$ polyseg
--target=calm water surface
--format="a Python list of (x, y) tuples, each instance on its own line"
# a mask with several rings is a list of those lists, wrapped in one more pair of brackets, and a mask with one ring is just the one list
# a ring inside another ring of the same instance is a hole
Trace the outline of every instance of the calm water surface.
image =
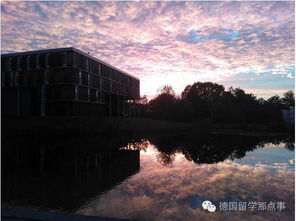
[[(128, 142), (113, 151), (100, 152), (82, 157), (74, 157), (68, 160), (72, 163), (64, 164), (65, 158), (61, 159), (63, 168), (69, 168), (62, 172), (51, 169), (47, 169), (35, 171), (35, 176), (22, 172), (23, 175), (11, 173), (4, 182), (4, 202), (9, 204), (60, 210), (78, 214), (124, 218), (139, 220), (258, 220), (294, 220), (294, 141), (288, 143), (284, 140), (241, 137), (218, 137), (205, 140), (201, 139), (187, 141), (168, 137), (143, 139), (134, 142)], [(238, 208), (233, 211), (222, 211), (219, 205), (224, 202), (228, 204), (234, 202), (247, 202), (246, 211), (238, 211)], [(259, 210), (257, 205), (251, 212), (250, 202), (275, 203), (275, 211)], [(212, 213), (204, 210), (201, 205), (204, 200), (210, 200), (216, 207), (216, 212)], [(284, 208), (277, 207), (278, 202), (284, 203)], [(20, 185), (11, 186), (17, 179)], [(48, 150), (45, 159), (49, 158), (50, 152)]]

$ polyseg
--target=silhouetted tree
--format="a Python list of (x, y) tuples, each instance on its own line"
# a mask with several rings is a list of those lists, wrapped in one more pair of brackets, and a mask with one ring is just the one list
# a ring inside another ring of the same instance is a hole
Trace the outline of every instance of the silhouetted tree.
[(242, 112), (238, 103), (233, 95), (229, 92), (225, 92), (222, 96), (218, 98), (217, 102), (214, 104), (212, 112), (214, 122), (232, 123), (236, 123), (241, 121), (242, 115), (241, 117), (241, 112)]
[(183, 99), (192, 100), (196, 99), (197, 97), (204, 100), (208, 101), (210, 103), (214, 103), (223, 93), (225, 89), (224, 90), (224, 86), (215, 83), (209, 82), (203, 82), (205, 83), (199, 82), (197, 82), (192, 85), (190, 85), (186, 86), (186, 87), (182, 93), (181, 96)]
[(282, 120), (282, 115), (281, 111), (283, 107), (281, 101), (280, 97), (277, 95), (271, 97), (261, 104), (259, 109), (260, 113), (260, 120), (258, 120), (259, 122), (264, 123), (268, 123), (281, 122)]
[(282, 104), (284, 108), (295, 107), (295, 100), (294, 91), (292, 90), (288, 90), (290, 91), (285, 92), (282, 99), (281, 100)]
[(171, 85), (166, 85), (161, 88), (160, 89), (160, 94), (169, 94), (173, 96), (175, 96), (175, 93)]
[(239, 124), (239, 128), (245, 128), (245, 126), (253, 124), (269, 124), (276, 127), (281, 128), (282, 122), (282, 109), (294, 106), (294, 92), (291, 90), (286, 92), (282, 98), (277, 95), (273, 96), (266, 100), (262, 98), (257, 99), (256, 96), (251, 93), (246, 93), (243, 89), (230, 87), (226, 92), (224, 86), (215, 83), (207, 82), (197, 82), (191, 85), (187, 85), (181, 94), (181, 98), (177, 98), (172, 87), (168, 85), (163, 87), (159, 90), (160, 94), (155, 98), (145, 105), (149, 117), (174, 121), (197, 122), (204, 121), (210, 123), (222, 123)]
[(157, 117), (155, 118), (160, 118), (168, 120), (174, 120), (175, 117), (177, 113), (175, 113), (176, 106), (177, 100), (175, 96), (175, 93), (171, 86), (164, 86), (160, 91), (161, 93), (155, 98), (149, 102), (150, 109), (152, 116)]
[(189, 111), (193, 116), (190, 116), (198, 119), (202, 118), (211, 117), (211, 109), (213, 105), (217, 100), (223, 93), (225, 88), (221, 85), (215, 83), (209, 82), (197, 82), (192, 85), (188, 85), (184, 90), (181, 95), (181, 97), (187, 104)]
[(239, 106), (240, 111), (242, 116), (241, 120), (245, 123), (255, 122), (258, 118), (258, 109), (260, 104), (254, 95), (250, 93), (245, 93), (245, 91), (239, 88), (231, 88), (233, 87), (229, 88), (229, 92), (234, 96), (236, 101)]
[(278, 95), (274, 95), (276, 96), (273, 96), (268, 99), (267, 100), (268, 103), (274, 105), (278, 107), (281, 107), (282, 106), (281, 99)]

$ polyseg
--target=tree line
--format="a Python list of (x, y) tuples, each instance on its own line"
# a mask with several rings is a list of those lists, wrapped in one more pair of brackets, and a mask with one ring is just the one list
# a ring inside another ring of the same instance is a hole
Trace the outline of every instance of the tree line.
[(295, 106), (294, 90), (290, 90), (284, 93), (282, 97), (276, 95), (269, 98), (268, 99), (258, 98), (251, 93), (246, 93), (243, 89), (230, 87), (226, 91), (223, 85), (210, 82), (197, 82), (193, 84), (186, 86), (180, 96), (177, 96), (171, 86), (167, 85), (163, 87), (155, 98), (149, 101), (144, 97), (140, 100), (141, 106), (141, 114), (143, 117), (166, 120), (175, 121), (190, 122), (205, 119), (209, 119), (214, 123), (258, 123), (262, 124), (269, 123), (278, 123), (282, 122), (282, 110)]

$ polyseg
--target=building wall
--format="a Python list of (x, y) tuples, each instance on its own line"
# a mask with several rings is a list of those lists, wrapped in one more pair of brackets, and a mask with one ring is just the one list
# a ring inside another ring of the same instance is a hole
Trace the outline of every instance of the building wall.
[[(135, 100), (139, 98), (139, 80), (120, 71), (104, 63), (100, 63), (96, 59), (72, 49), (61, 50), (57, 49), (44, 52), (21, 53), (9, 55), (5, 55), (1, 57), (2, 63), (1, 75), (2, 79), (2, 88), (4, 99), (4, 114), (9, 112), (14, 115), (21, 102), (22, 106), (20, 115), (34, 115), (38, 116), (55, 115), (77, 115), (102, 114), (117, 116), (123, 115), (124, 104), (126, 100)], [(20, 92), (22, 96), (16, 97), (16, 91)]]
[(6, 90), (2, 90), (1, 95), (2, 93), (1, 106), (2, 110), (1, 111), (3, 115), (5, 115), (16, 116), (17, 114), (17, 90), (13, 89), (14, 88), (10, 88)]

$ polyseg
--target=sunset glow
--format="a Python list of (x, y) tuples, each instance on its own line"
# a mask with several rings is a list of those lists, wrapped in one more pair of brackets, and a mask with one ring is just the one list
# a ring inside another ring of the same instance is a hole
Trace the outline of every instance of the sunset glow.
[(222, 84), (227, 88), (231, 86), (240, 87), (260, 97), (266, 98), (276, 94), (281, 95), (286, 91), (294, 88), (295, 68), (294, 58), (295, 30), (295, 13), (294, 2), (13, 2), (1, 1), (1, 33), (2, 53), (16, 52), (51, 48), (74, 47), (86, 52), (139, 78), (141, 82), (141, 96), (146, 95), (150, 98), (157, 94), (157, 90), (163, 85), (170, 84), (179, 95), (186, 85), (199, 81), (210, 81)]

